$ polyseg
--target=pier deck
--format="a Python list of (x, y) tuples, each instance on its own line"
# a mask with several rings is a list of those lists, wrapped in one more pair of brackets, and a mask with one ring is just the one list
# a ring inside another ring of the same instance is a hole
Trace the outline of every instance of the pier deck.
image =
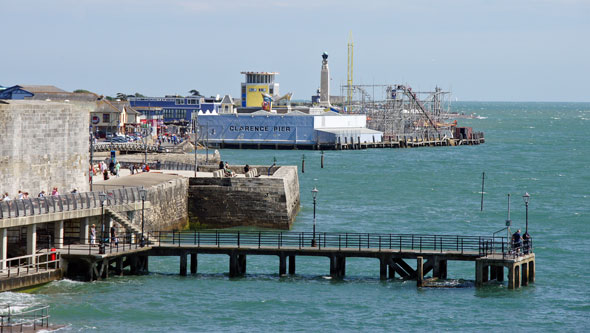
[[(259, 232), (157, 232), (150, 235), (151, 245), (143, 247), (132, 245), (126, 249), (107, 250), (105, 254), (98, 254), (98, 248), (85, 245), (70, 246), (67, 253), (63, 251), (62, 256), (65, 260), (78, 263), (84, 262), (87, 279), (91, 280), (109, 277), (109, 271), (123, 275), (123, 268), (128, 266), (133, 273), (147, 272), (149, 256), (180, 256), (180, 275), (187, 275), (188, 254), (191, 258), (190, 269), (191, 274), (197, 273), (197, 254), (220, 254), (229, 256), (229, 277), (236, 277), (246, 274), (247, 256), (254, 255), (273, 256), (279, 259), (279, 275), (296, 273), (296, 256), (319, 256), (330, 258), (330, 275), (338, 279), (346, 275), (346, 258), (370, 258), (378, 260), (381, 279), (393, 278), (397, 275), (403, 279), (415, 279), (418, 286), (424, 286), (425, 276), (431, 272), (433, 278), (447, 279), (447, 261), (471, 261), (475, 263), (475, 280), (478, 287), (491, 280), (504, 281), (504, 266), (508, 269), (508, 287), (514, 289), (535, 281), (535, 257), (532, 251), (532, 243), (527, 249), (510, 247), (504, 237), (440, 235), (329, 233)], [(407, 260), (416, 260), (416, 266), (408, 264)]]

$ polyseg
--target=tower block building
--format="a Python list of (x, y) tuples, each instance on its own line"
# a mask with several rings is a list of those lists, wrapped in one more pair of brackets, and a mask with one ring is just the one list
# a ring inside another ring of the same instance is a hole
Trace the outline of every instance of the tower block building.
[(241, 107), (257, 107), (259, 108), (263, 105), (264, 99), (263, 93), (272, 96), (279, 95), (279, 84), (275, 82), (275, 75), (280, 74), (276, 72), (240, 72), (245, 75), (245, 80), (241, 85)]

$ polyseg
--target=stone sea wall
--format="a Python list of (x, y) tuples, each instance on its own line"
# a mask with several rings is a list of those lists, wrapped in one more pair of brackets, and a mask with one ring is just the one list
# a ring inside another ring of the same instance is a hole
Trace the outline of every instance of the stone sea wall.
[(241, 226), (263, 227), (286, 230), (290, 228), (298, 212), (300, 203), (297, 167), (293, 166), (284, 166), (272, 168), (274, 172), (270, 177), (265, 175), (269, 167), (257, 166), (251, 168), (257, 168), (263, 176), (254, 178), (233, 177), (229, 178), (190, 178), (188, 193), (188, 213), (191, 224), (208, 228), (221, 228)]
[(88, 172), (88, 166), (89, 154), (88, 149), (89, 137), (88, 130), (90, 109), (83, 108), (72, 104), (41, 101), (10, 100), (0, 104), (0, 189), (1, 193), (8, 192), (13, 199), (17, 192), (21, 190), (35, 197), (41, 190), (50, 191), (54, 187), (58, 187), (60, 193), (68, 192), (75, 188), (79, 191), (89, 191)]

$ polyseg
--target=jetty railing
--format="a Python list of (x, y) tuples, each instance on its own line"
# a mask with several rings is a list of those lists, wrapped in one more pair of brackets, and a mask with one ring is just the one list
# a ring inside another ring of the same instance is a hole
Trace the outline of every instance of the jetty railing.
[[(151, 170), (167, 170), (190, 171), (194, 171), (196, 165), (192, 164), (179, 162), (170, 161), (156, 162), (147, 162)], [(123, 161), (119, 161), (122, 168), (128, 168), (133, 165), (137, 165), (141, 170), (141, 166), (144, 164), (142, 161), (134, 162)], [(92, 163), (97, 164), (100, 162), (104, 161), (104, 159), (99, 159), (101, 160), (94, 159)], [(95, 174), (98, 178), (99, 173)], [(93, 185), (96, 186), (96, 184)]]
[(36, 332), (41, 329), (49, 329), (49, 305), (41, 306), (37, 306), (23, 310), (18, 310), (15, 313), (10, 305), (5, 305), (0, 311), (0, 332)]
[(8, 278), (27, 275), (41, 271), (46, 271), (60, 268), (60, 255), (59, 251), (51, 251), (35, 254), (11, 258), (4, 260), (0, 260), (0, 278)]
[(228, 247), (256, 247), (260, 248), (269, 247), (277, 248), (288, 247), (301, 249), (306, 248), (311, 249), (316, 248), (320, 250), (324, 248), (343, 250), (373, 250), (404, 251), (411, 250), (421, 253), (426, 251), (437, 252), (444, 252), (453, 251), (459, 253), (469, 252), (481, 256), (510, 254), (511, 248), (505, 237), (481, 236), (402, 234), (356, 233), (302, 232), (276, 232), (262, 231), (258, 232), (196, 231), (152, 231), (151, 241), (158, 245), (186, 245)]
[[(103, 242), (105, 246), (105, 254), (125, 252), (143, 247), (141, 241), (140, 237), (132, 233), (118, 233), (115, 240), (111, 241), (109, 232), (107, 229)], [(94, 244), (91, 244), (91, 238), (81, 239), (84, 243), (70, 243), (66, 245), (61, 249), (62, 253), (70, 255), (73, 254), (87, 254), (89, 255), (100, 254), (100, 247), (101, 231), (97, 230), (97, 237)], [(147, 245), (147, 242), (143, 245)], [(148, 236), (146, 232), (146, 237)]]
[[(9, 218), (22, 217), (67, 211), (71, 211), (101, 207), (99, 196), (101, 192), (95, 191), (93, 192), (86, 192), (70, 193), (61, 195), (38, 197), (18, 200), (0, 201), (0, 219)], [(111, 189), (104, 191), (107, 195), (107, 200), (104, 207), (109, 206), (132, 203), (141, 201), (139, 193), (140, 187), (128, 187), (124, 188)]]

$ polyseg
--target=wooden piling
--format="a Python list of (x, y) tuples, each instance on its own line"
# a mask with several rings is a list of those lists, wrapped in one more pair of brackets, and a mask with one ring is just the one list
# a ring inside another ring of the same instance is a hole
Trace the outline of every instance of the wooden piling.
[(186, 276), (187, 274), (187, 257), (186, 253), (182, 253), (180, 256), (180, 275), (182, 276)]
[(279, 257), (279, 275), (281, 276), (286, 274), (286, 257), (284, 254), (280, 254)]
[(197, 273), (197, 269), (198, 263), (197, 253), (191, 253), (190, 256), (191, 257), (190, 270), (191, 274), (195, 274)]
[(418, 287), (422, 287), (424, 283), (423, 268), (423, 257), (417, 257), (417, 262), (416, 275), (417, 285)]
[(290, 255), (289, 258), (289, 273), (290, 275), (294, 275), (296, 270), (296, 263), (295, 259), (297, 257), (294, 255)]

